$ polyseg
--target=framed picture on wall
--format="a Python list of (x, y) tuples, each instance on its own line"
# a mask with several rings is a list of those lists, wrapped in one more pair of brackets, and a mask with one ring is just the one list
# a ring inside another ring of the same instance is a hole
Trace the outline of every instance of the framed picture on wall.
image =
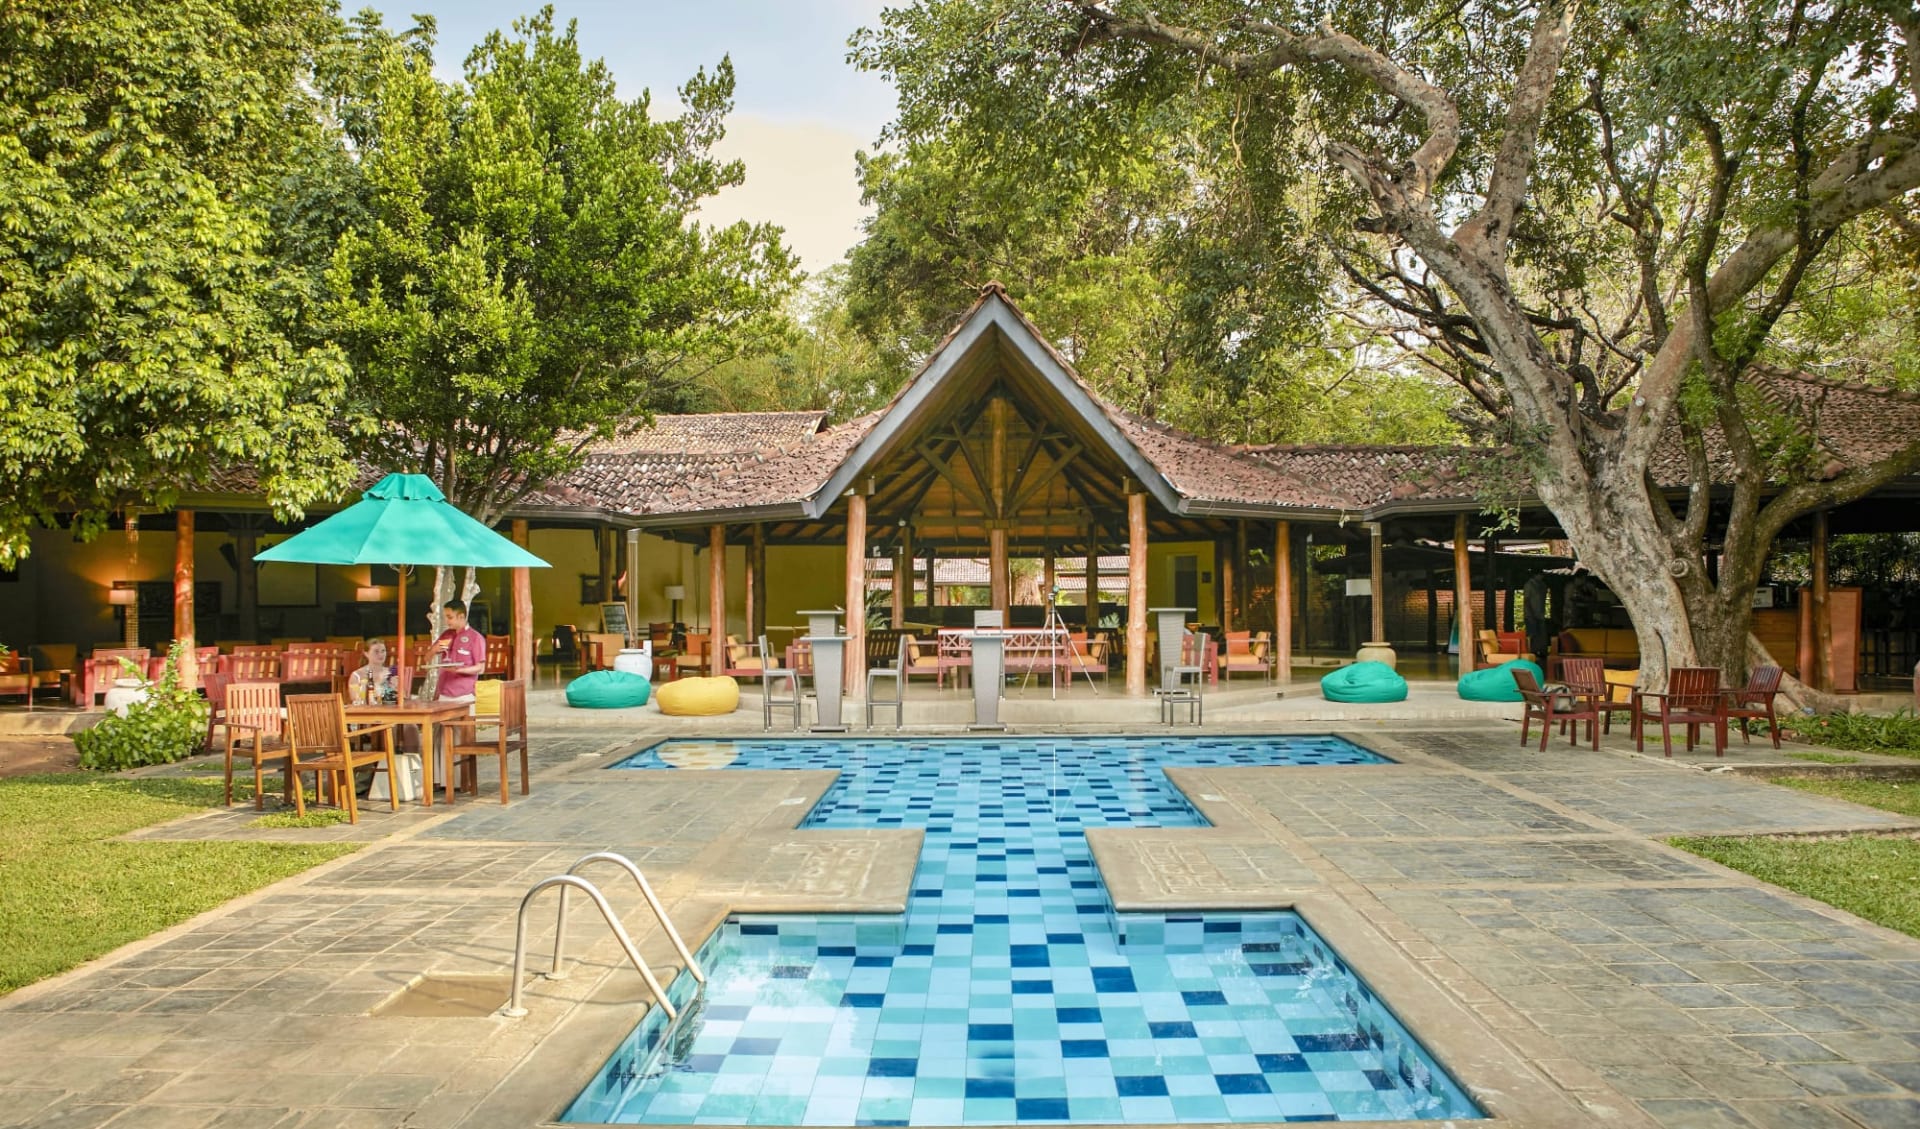
[(579, 603), (583, 605), (591, 605), (600, 603), (607, 598), (602, 591), (599, 574), (580, 574), (580, 594)]

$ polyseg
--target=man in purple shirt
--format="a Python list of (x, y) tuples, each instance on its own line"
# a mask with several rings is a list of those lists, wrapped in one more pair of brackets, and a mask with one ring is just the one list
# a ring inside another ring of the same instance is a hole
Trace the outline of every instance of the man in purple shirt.
[(435, 641), (432, 650), (437, 661), (448, 664), (447, 668), (442, 670), (438, 686), (438, 699), (444, 701), (473, 702), (474, 687), (479, 675), (486, 669), (486, 637), (468, 627), (466, 604), (455, 598), (444, 605), (445, 618), (448, 626)]

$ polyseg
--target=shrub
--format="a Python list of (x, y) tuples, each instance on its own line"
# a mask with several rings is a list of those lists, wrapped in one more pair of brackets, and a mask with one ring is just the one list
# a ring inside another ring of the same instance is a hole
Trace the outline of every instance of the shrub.
[[(178, 761), (198, 751), (205, 732), (210, 705), (196, 693), (181, 684), (178, 671), (184, 648), (175, 644), (160, 680), (150, 684), (148, 699), (130, 706), (124, 716), (109, 714), (96, 725), (73, 735), (81, 767), (93, 770), (112, 771)], [(122, 660), (129, 673), (138, 676), (138, 670)]]
[(1809, 743), (1858, 751), (1911, 755), (1920, 749), (1920, 719), (1910, 710), (1903, 709), (1892, 714), (1829, 714), (1781, 717), (1782, 728), (1799, 740)]

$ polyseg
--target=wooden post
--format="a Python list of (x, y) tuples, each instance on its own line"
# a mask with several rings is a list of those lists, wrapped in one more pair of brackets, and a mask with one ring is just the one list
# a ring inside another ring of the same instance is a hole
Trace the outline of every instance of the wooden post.
[(257, 529), (252, 517), (247, 517), (233, 529), (236, 575), (236, 609), (239, 622), (236, 635), (250, 643), (257, 640), (258, 624), (257, 568), (254, 561)]
[(1467, 516), (1463, 513), (1456, 515), (1453, 539), (1455, 580), (1454, 593), (1455, 618), (1459, 637), (1459, 670), (1462, 675), (1475, 669), (1474, 648), (1475, 641), (1469, 554), (1467, 536)]
[(622, 573), (625, 577), (625, 597), (630, 644), (636, 640), (640, 631), (638, 582), (634, 574), (638, 564), (640, 529), (631, 528), (626, 531), (624, 541), (625, 559), (622, 565)]
[(1148, 687), (1147, 620), (1147, 600), (1148, 536), (1145, 495), (1141, 493), (1128, 494), (1128, 604), (1126, 633), (1127, 659), (1126, 687), (1129, 695), (1144, 696)]
[(1812, 651), (1813, 676), (1810, 682), (1817, 691), (1830, 692), (1832, 688), (1832, 630), (1830, 596), (1829, 561), (1830, 524), (1828, 511), (1822, 509), (1814, 512), (1810, 556), (1813, 642)]
[(890, 625), (895, 631), (903, 629), (906, 616), (906, 601), (911, 589), (911, 571), (912, 559), (904, 542), (897, 545), (893, 557), (893, 566), (890, 596)]
[(904, 605), (909, 614), (915, 605), (916, 595), (914, 579), (917, 560), (914, 539), (913, 525), (909, 523), (901, 527), (901, 555), (905, 563), (905, 571), (903, 581), (905, 588)]
[(1007, 530), (996, 521), (995, 527), (989, 529), (989, 564), (991, 605), (1005, 616), (1010, 604)]
[(1052, 547), (1049, 543), (1043, 550), (1042, 598), (1044, 603), (1057, 586), (1057, 574), (1056, 557)]
[(764, 523), (755, 523), (751, 526), (747, 560), (748, 629), (755, 642), (766, 631), (768, 604), (767, 552)]
[(1430, 568), (1425, 574), (1427, 605), (1427, 646), (1430, 653), (1438, 649), (1437, 632), (1438, 627), (1437, 614), (1437, 583), (1433, 572)]
[(1085, 626), (1090, 635), (1097, 630), (1100, 617), (1099, 570), (1099, 531), (1097, 525), (1090, 524), (1088, 528), (1085, 560), (1084, 564), (1086, 621)]
[[(511, 573), (511, 677), (531, 687), (533, 680), (535, 650), (530, 568), (514, 568)], [(510, 527), (512, 541), (523, 548), (529, 548), (530, 536), (528, 522), (524, 519), (512, 519)], [(610, 537), (603, 537), (601, 556), (603, 575), (611, 570)]]
[(937, 606), (937, 589), (935, 579), (935, 575), (937, 556), (937, 547), (929, 545), (927, 549), (926, 556), (926, 606), (930, 609)]
[(619, 535), (613, 527), (604, 524), (596, 530), (600, 599), (604, 602), (615, 601), (614, 582), (616, 574), (615, 559)]
[(1289, 521), (1281, 520), (1276, 523), (1274, 554), (1274, 580), (1275, 626), (1273, 645), (1276, 667), (1276, 680), (1283, 687), (1289, 683), (1291, 675), (1293, 629), (1292, 618), (1293, 602), (1292, 589), (1293, 548)]
[(1498, 627), (1497, 566), (1498, 540), (1490, 537), (1483, 540), (1483, 549), (1486, 560), (1486, 575), (1483, 590), (1483, 621), (1488, 629), (1494, 629)]
[[(173, 628), (174, 643), (183, 647), (179, 668), (180, 684), (189, 691), (197, 686), (197, 656), (195, 647), (194, 564), (195, 517), (193, 510), (181, 509), (175, 512), (175, 540)], [(129, 606), (129, 614), (137, 615), (138, 608), (137, 604)]]
[(1231, 562), (1233, 568), (1232, 575), (1234, 582), (1229, 588), (1235, 622), (1250, 626), (1252, 617), (1247, 593), (1250, 571), (1248, 528), (1247, 519), (1236, 520)]
[(726, 610), (726, 529), (724, 524), (716, 524), (710, 527), (709, 546), (709, 674), (718, 675), (725, 666)]
[(1215, 576), (1219, 610), (1219, 623), (1223, 637), (1221, 645), (1224, 654), (1224, 633), (1233, 631), (1236, 611), (1233, 606), (1233, 595), (1236, 572), (1230, 541), (1216, 538), (1214, 542), (1216, 571)]
[(1383, 536), (1381, 523), (1370, 523), (1370, 618), (1371, 642), (1387, 642), (1385, 615), (1385, 580), (1383, 562)]
[(849, 640), (846, 645), (844, 690), (849, 694), (865, 695), (865, 627), (866, 581), (865, 567), (867, 523), (867, 497), (856, 492), (848, 497), (845, 588), (846, 630)]

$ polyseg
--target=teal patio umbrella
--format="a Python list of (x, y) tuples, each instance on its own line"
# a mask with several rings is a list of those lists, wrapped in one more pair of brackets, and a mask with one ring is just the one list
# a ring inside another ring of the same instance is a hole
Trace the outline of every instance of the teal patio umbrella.
[[(423, 475), (392, 473), (367, 490), (360, 502), (255, 555), (258, 561), (345, 565), (359, 564), (539, 568), (550, 565), (452, 505), (430, 479)], [(405, 572), (400, 571), (397, 665), (406, 665)]]

